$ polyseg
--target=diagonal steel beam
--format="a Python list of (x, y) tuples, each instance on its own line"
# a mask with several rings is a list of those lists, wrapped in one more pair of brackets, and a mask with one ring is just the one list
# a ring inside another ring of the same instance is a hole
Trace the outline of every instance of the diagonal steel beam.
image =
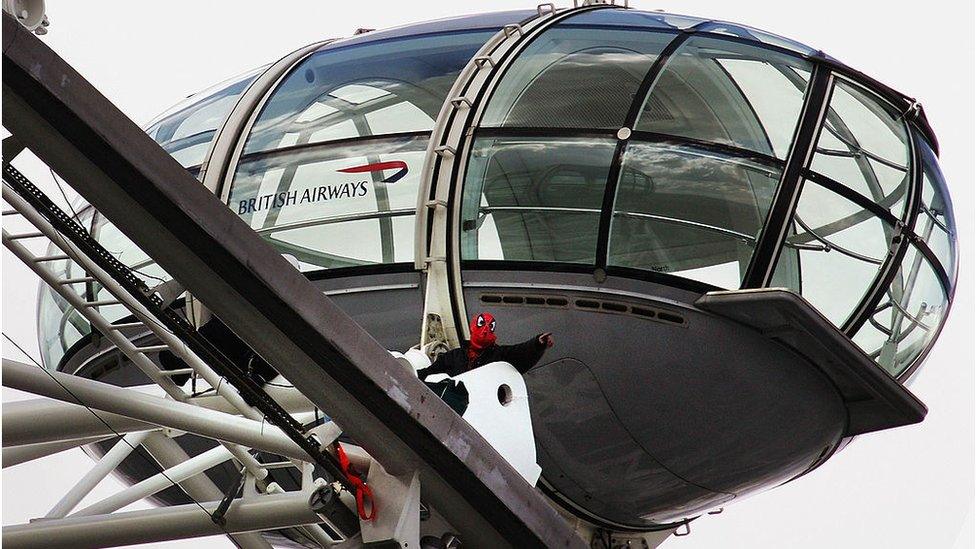
[(2, 527), (2, 544), (23, 549), (81, 549), (141, 544), (214, 535), (244, 533), (314, 524), (322, 520), (311, 508), (309, 502), (310, 494), (305, 492), (289, 492), (284, 494), (266, 495), (252, 498), (235, 500), (225, 516), (226, 522), (222, 527), (211, 520), (210, 515), (219, 505), (218, 501), (198, 505), (191, 504), (86, 517), (70, 517)]
[(3, 19), (3, 124), (161, 266), (204, 303), (239, 336), (339, 424), (391, 473), (418, 469), (426, 497), (475, 546), (582, 546), (568, 524), (485, 440), (389, 355), (382, 347), (188, 173), (61, 58), (5, 15)]
[(6, 468), (65, 451), (105, 440), (112, 437), (100, 436), (77, 439), (45, 442), (2, 448), (2, 467)]
[(156, 426), (124, 416), (107, 412), (100, 412), (98, 418), (81, 405), (46, 399), (34, 399), (22, 401), (4, 403), (2, 409), (2, 442), (4, 449), (27, 445), (35, 445), (95, 438), (104, 438), (136, 431), (156, 429)]
[[(143, 447), (161, 467), (169, 469), (190, 459), (181, 446), (173, 439), (165, 436), (158, 432), (152, 432), (143, 442)], [(224, 495), (207, 475), (197, 475), (178, 483), (180, 487), (190, 498), (196, 501), (219, 501)], [(271, 545), (257, 532), (230, 534), (235, 544), (242, 549), (271, 549)]]
[(274, 427), (252, 420), (168, 399), (119, 388), (108, 384), (58, 372), (44, 372), (41, 368), (4, 358), (2, 362), (2, 385), (20, 390), (69, 402), (81, 402), (94, 409), (126, 416), (140, 421), (191, 433), (221, 441), (245, 446), (300, 460), (308, 460), (307, 454), (291, 440)]

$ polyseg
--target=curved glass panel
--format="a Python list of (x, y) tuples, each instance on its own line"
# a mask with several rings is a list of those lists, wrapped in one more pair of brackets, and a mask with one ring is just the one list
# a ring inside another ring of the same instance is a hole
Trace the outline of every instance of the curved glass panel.
[(188, 168), (199, 166), (203, 161), (217, 130), (223, 123), (236, 103), (240, 95), (264, 69), (263, 67), (240, 76), (235, 77), (194, 95), (169, 110), (150, 124), (146, 132), (183, 166)]
[(625, 28), (642, 29), (655, 28), (669, 30), (685, 30), (707, 21), (708, 20), (697, 17), (661, 12), (647, 12), (630, 9), (606, 9), (584, 12), (562, 22), (561, 26), (565, 27), (577, 25), (586, 26), (611, 26), (617, 28)]
[[(481, 122), (481, 127), (551, 127), (617, 129), (623, 126), (633, 98), (651, 66), (675, 34), (661, 31), (661, 23), (655, 19), (625, 16), (616, 10), (598, 10), (567, 19), (548, 29), (525, 48), (512, 63), (491, 98)], [(647, 29), (632, 26), (620, 26), (625, 19), (632, 25), (651, 24)]]
[(948, 297), (944, 291), (936, 273), (929, 262), (914, 246), (910, 246), (900, 266), (892, 283), (869, 319), (853, 338), (855, 342), (893, 376), (898, 376), (913, 364), (916, 359), (930, 346), (938, 332), (948, 309)]
[(647, 143), (630, 142), (624, 157), (615, 201), (609, 248), (609, 264), (673, 274), (725, 288), (738, 288), (753, 253), (756, 239), (763, 224), (780, 177), (780, 169), (715, 153), (677, 146)]
[(468, 164), (462, 198), (461, 255), (463, 260), (481, 260), (536, 261), (591, 264), (595, 262), (600, 215), (609, 168), (616, 142), (611, 139), (484, 137), (475, 141)]
[(905, 208), (905, 202), (911, 182), (910, 156), (911, 152), (906, 126), (899, 113), (878, 96), (854, 84), (839, 79), (833, 89), (825, 120), (810, 167), (814, 171), (838, 181), (891, 211), (894, 216), (901, 218)]
[(670, 56), (664, 69), (658, 76), (641, 110), (636, 126), (636, 130), (669, 135), (732, 146), (783, 159), (787, 155), (802, 105), (805, 90), (812, 66), (801, 59), (764, 48), (716, 38), (695, 36), (688, 39)]
[(801, 294), (828, 319), (837, 326), (843, 325), (869, 290), (888, 255), (892, 228), (869, 212), (843, 197), (807, 179), (804, 184), (786, 242), (784, 253), (777, 265), (777, 285), (784, 285)]
[(934, 153), (928, 145), (920, 136), (916, 140), (922, 154), (923, 176), (919, 212), (915, 224), (914, 231), (925, 242), (936, 256), (953, 284), (955, 283), (956, 263), (956, 241), (957, 237), (952, 206), (944, 178)]
[[(54, 369), (67, 350), (91, 331), (88, 321), (75, 310), (66, 300), (42, 283), (39, 291), (38, 312), (38, 340), (42, 363), (49, 369)], [(86, 276), (76, 262), (66, 261), (48, 262), (47, 266), (58, 278), (76, 278)], [(86, 284), (75, 284), (70, 287), (80, 295), (84, 295), (86, 291)], [(51, 255), (62, 253), (51, 245), (48, 250)]]
[(804, 56), (812, 56), (817, 52), (810, 47), (790, 39), (748, 26), (722, 21), (712, 21), (701, 26), (697, 30), (726, 35), (751, 41), (760, 42), (764, 44), (789, 50)]
[[(91, 328), (87, 320), (64, 299), (46, 285), (42, 285), (39, 293), (38, 314), (39, 345), (43, 364), (48, 368), (54, 369), (70, 347), (91, 333)], [(90, 208), (78, 214), (79, 221), (106, 250), (127, 266), (151, 288), (171, 278), (141, 250), (103, 217)], [(114, 300), (113, 296), (97, 282), (72, 284), (68, 287), (89, 302)], [(69, 260), (46, 263), (59, 278), (83, 278), (88, 276), (78, 264)], [(110, 322), (117, 321), (130, 314), (124, 306), (118, 304), (95, 307), (98, 312)], [(45, 255), (61, 255), (61, 251), (51, 243)]]
[(446, 96), (462, 68), (495, 31), (465, 32), (461, 31), (436, 35), (418, 35), (343, 46), (337, 43), (316, 52), (295, 67), (271, 94), (254, 123), (244, 148), (244, 155), (292, 146), (393, 133), (430, 131)]
[(302, 271), (359, 265), (410, 261), (413, 257), (413, 228), (420, 175), (427, 143), (425, 136), (378, 139), (257, 154), (246, 157), (239, 164), (229, 196), (229, 206), (260, 234), (269, 240), (280, 252), (297, 257)]

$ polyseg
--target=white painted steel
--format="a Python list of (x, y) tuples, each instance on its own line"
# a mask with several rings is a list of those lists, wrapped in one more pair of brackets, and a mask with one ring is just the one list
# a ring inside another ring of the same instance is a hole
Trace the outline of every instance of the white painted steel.
[[(164, 328), (146, 308), (134, 298), (109, 275), (56, 231), (53, 226), (23, 199), (3, 184), (3, 198), (63, 251), (95, 278), (161, 339), (167, 346), (151, 347), (153, 351), (168, 348), (182, 358), (212, 386), (217, 394), (225, 398), (245, 415), (255, 420), (262, 420), (261, 414), (246, 404), (238, 392), (226, 383), (176, 336)], [(11, 239), (5, 229), (3, 235), (3, 244), (48, 285), (90, 322), (92, 326), (105, 336), (148, 377), (177, 401), (187, 401), (188, 395), (167, 376), (144, 354), (149, 349), (136, 346), (95, 309), (81, 296), (66, 286), (49, 270), (36, 261), (32, 253), (17, 241)], [(237, 460), (258, 478), (267, 477), (267, 471), (243, 448), (228, 445), (229, 449)]]
[(205, 471), (232, 458), (231, 453), (222, 446), (216, 446), (211, 449), (128, 487), (121, 491), (80, 510), (70, 516), (88, 516), (112, 513), (130, 504), (155, 494), (173, 485)]
[[(90, 439), (96, 437), (102, 438), (130, 432), (157, 428), (156, 426), (127, 417), (106, 412), (100, 412), (97, 417), (81, 405), (46, 399), (34, 399), (30, 400), (4, 403), (2, 409), (2, 434), (4, 449), (20, 446)], [(4, 386), (8, 386), (6, 377), (3, 381)]]
[(512, 365), (504, 362), (493, 362), (452, 378), (465, 384), (469, 394), (469, 405), (462, 417), (470, 424), (531, 484), (535, 485), (541, 473), (541, 468), (537, 463), (536, 448), (529, 408), (526, 385), (522, 376)]
[(105, 440), (110, 437), (100, 436), (70, 440), (46, 442), (9, 447), (2, 448), (2, 467), (6, 468), (37, 459), (58, 453), (89, 444)]
[(150, 433), (144, 431), (126, 435), (117, 442), (65, 495), (45, 516), (45, 518), (62, 518), (72, 511), (91, 491), (94, 487), (118, 466), (134, 449), (140, 445)]
[(309, 492), (290, 492), (284, 494), (268, 495), (234, 501), (225, 516), (226, 522), (222, 528), (212, 521), (210, 515), (219, 505), (218, 501), (203, 503), (203, 510), (195, 504), (117, 513), (90, 517), (71, 517), (3, 527), (2, 541), (5, 546), (23, 549), (80, 549), (161, 542), (169, 540), (194, 538), (204, 536), (287, 528), (317, 523), (322, 520), (309, 506)]
[(295, 443), (274, 426), (172, 400), (120, 389), (114, 386), (58, 372), (44, 372), (38, 367), (3, 358), (3, 382), (5, 386), (60, 400), (75, 402), (75, 398), (79, 399), (89, 407), (126, 416), (149, 423), (195, 434), (205, 437), (250, 447), (305, 461), (310, 457)]

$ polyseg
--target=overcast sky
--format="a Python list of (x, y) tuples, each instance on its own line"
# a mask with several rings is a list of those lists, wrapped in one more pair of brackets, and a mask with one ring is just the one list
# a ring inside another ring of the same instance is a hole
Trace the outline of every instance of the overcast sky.
[[(721, 514), (692, 522), (692, 536), (670, 539), (664, 547), (687, 549), (726, 547), (947, 548), (969, 549), (976, 546), (974, 535), (974, 302), (973, 298), (974, 172), (974, 3), (970, 0), (883, 3), (830, 0), (815, 2), (633, 1), (632, 6), (730, 20), (767, 30), (810, 44), (922, 102), (941, 144), (941, 161), (955, 206), (961, 243), (961, 271), (956, 298), (947, 326), (912, 390), (929, 408), (928, 417), (919, 425), (863, 436), (816, 471), (792, 483), (730, 506)], [(44, 40), (136, 122), (143, 124), (180, 99), (225, 78), (272, 61), (301, 46), (324, 38), (349, 35), (358, 27), (379, 28), (464, 13), (535, 7), (532, 2), (496, 1), (354, 2), (90, 2), (47, 0), (51, 28)], [(3, 525), (20, 523), (45, 514), (92, 463), (79, 449), (3, 470)], [(3, 330), (36, 357), (36, 279), (5, 250), (3, 257)], [(224, 538), (155, 545), (174, 547), (232, 547)], [(39, 166), (25, 163), (25, 171), (52, 194), (57, 192)], [(122, 486), (108, 478), (89, 499), (101, 499)], [(4, 341), (3, 357), (25, 359)], [(26, 397), (4, 388), (3, 401)]]

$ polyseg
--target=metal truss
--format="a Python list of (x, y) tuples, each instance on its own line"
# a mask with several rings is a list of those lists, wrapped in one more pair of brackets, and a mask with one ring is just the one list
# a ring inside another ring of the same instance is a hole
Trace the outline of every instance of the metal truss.
[[(25, 232), (3, 232), (3, 244), (148, 378), (164, 397), (4, 359), (3, 384), (49, 398), (4, 407), (4, 457), (20, 463), (86, 444), (116, 441), (40, 521), (3, 528), (3, 540), (12, 546), (87, 547), (141, 543), (224, 533), (245, 548), (268, 548), (263, 530), (296, 529), (307, 543), (323, 547), (389, 543), (416, 547), (422, 529), (459, 533), (467, 546), (577, 546), (582, 543), (569, 526), (472, 427), (455, 415), (420, 382), (322, 294), (60, 58), (4, 14), (4, 125), (13, 135), (4, 142), (4, 199), (12, 208), (8, 213), (34, 226)], [(224, 357), (215, 346), (105, 250), (9, 164), (26, 146), (171, 276), (179, 291), (191, 293), (296, 388), (263, 388)], [(368, 475), (380, 513), (376, 520), (360, 520), (351, 531), (342, 524), (355, 505), (349, 492), (338, 488), (346, 473), (328, 450), (343, 432), (363, 446), (343, 445), (354, 467)], [(157, 473), (104, 499), (78, 509), (91, 490), (135, 452), (146, 452), (160, 465)], [(125, 513), (119, 509), (177, 485), (194, 503), (189, 505)], [(299, 489), (287, 493), (270, 479), (269, 470), (294, 467), (300, 475)], [(206, 472), (229, 461), (241, 472), (240, 482), (218, 487)], [(176, 441), (188, 435), (212, 440), (210, 449), (190, 457)], [(214, 390), (207, 396), (190, 395), (172, 378), (187, 374)], [(50, 268), (54, 261), (74, 261), (85, 276), (66, 279)], [(188, 366), (177, 371), (160, 368), (156, 355), (169, 350)], [(123, 305), (134, 319), (111, 323), (99, 309)], [(35, 238), (48, 242), (54, 254), (38, 256), (23, 244)], [(75, 291), (81, 285), (97, 285), (112, 296), (98, 300)], [(333, 420), (307, 427), (313, 410), (323, 410)], [(155, 339), (158, 343), (133, 343), (135, 332)], [(255, 451), (280, 456), (280, 462), (256, 458)], [(421, 489), (424, 497), (426, 522), (421, 522)], [(499, 35), (512, 38), (510, 27)]]

